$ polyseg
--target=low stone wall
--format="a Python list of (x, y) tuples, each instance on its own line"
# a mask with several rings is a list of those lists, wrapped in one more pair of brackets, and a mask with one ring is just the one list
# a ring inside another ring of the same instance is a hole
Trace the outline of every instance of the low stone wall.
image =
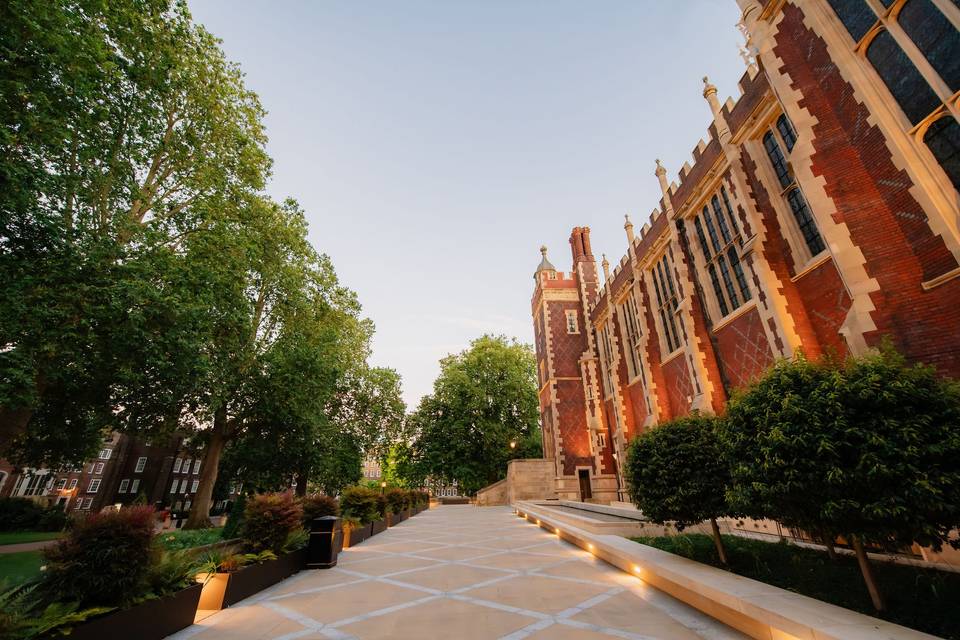
[(554, 461), (550, 460), (542, 459), (516, 459), (508, 462), (506, 478), (480, 490), (477, 494), (477, 505), (482, 506), (505, 505), (524, 500), (552, 499), (556, 497), (555, 483), (556, 484)]
[(758, 640), (795, 640), (800, 639), (839, 640), (876, 638), (886, 640), (937, 640), (934, 636), (910, 629), (703, 564), (614, 535), (594, 534), (557, 520), (549, 510), (532, 503), (520, 503), (515, 506), (519, 515), (590, 553), (712, 617)]
[(508, 504), (507, 495), (507, 480), (503, 479), (480, 490), (476, 495), (476, 502), (477, 506), (491, 506)]

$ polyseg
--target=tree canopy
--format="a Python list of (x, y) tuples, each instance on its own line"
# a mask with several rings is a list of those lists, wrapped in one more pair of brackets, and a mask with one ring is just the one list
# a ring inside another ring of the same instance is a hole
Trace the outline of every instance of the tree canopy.
[(330, 488), (357, 479), (363, 455), (384, 453), (402, 430), (404, 410), (397, 373), (368, 366), (373, 323), (362, 317), (356, 294), (340, 284), (330, 259), (309, 244), (305, 214), (294, 200), (276, 202), (263, 193), (272, 163), (265, 150), (264, 111), (257, 96), (245, 86), (240, 68), (225, 58), (218, 41), (192, 19), (183, 0), (52, 0), (13, 0), (0, 4), (0, 302), (0, 455), (24, 464), (53, 466), (87, 459), (107, 431), (121, 431), (155, 440), (184, 435), (205, 459), (188, 526), (204, 526), (225, 448), (231, 474), (261, 485), (306, 487), (313, 478)]
[(661, 524), (672, 522), (679, 532), (691, 525), (710, 520), (721, 562), (728, 562), (715, 518), (730, 515), (725, 493), (730, 480), (727, 463), (721, 453), (716, 431), (718, 419), (713, 416), (695, 414), (659, 424), (630, 441), (625, 469), (630, 498), (649, 520)]
[(512, 458), (541, 456), (541, 450), (535, 360), (531, 347), (500, 336), (485, 335), (473, 341), (469, 348), (458, 354), (448, 356), (440, 362), (441, 372), (434, 384), (433, 393), (423, 398), (417, 409), (409, 418), (414, 440), (411, 449), (415, 464), (404, 464), (408, 474), (421, 477), (429, 476), (443, 482), (457, 481), (462, 490), (470, 494), (504, 477), (507, 463)]
[(853, 543), (877, 610), (884, 608), (882, 597), (874, 584), (863, 545), (868, 543), (892, 549), (917, 543), (939, 549), (943, 543), (960, 544), (948, 534), (960, 525), (960, 418), (960, 386), (938, 376), (931, 367), (908, 364), (888, 346), (878, 353), (840, 361), (812, 362), (802, 358), (780, 362), (758, 382), (731, 400), (721, 434), (731, 469), (730, 501), (734, 508), (753, 516), (774, 518), (790, 526), (833, 537), (842, 536)]

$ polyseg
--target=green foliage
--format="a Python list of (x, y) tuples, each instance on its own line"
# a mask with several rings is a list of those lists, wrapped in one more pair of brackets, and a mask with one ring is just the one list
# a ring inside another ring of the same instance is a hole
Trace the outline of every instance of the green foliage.
[[(410, 428), (416, 436), (411, 457), (402, 474), (410, 485), (418, 486), (426, 475), (441, 481), (457, 481), (465, 493), (471, 494), (505, 476), (507, 461), (519, 457), (540, 457), (539, 414), (535, 359), (531, 347), (504, 338), (486, 335), (473, 341), (469, 349), (441, 360), (441, 372), (434, 384), (433, 394), (425, 397), (410, 418)], [(519, 445), (510, 448), (511, 441)]]
[(727, 464), (721, 453), (716, 433), (717, 417), (696, 414), (660, 424), (630, 441), (624, 470), (631, 499), (648, 519), (660, 525), (672, 520), (679, 531), (693, 524), (730, 514), (724, 494), (730, 479)]
[(175, 550), (186, 549), (213, 544), (222, 540), (223, 529), (217, 528), (207, 528), (209, 529), (186, 530), (181, 529), (160, 534), (157, 536), (158, 542), (165, 550)]
[(76, 603), (54, 603), (44, 606), (39, 603), (35, 592), (38, 586), (34, 584), (15, 587), (0, 593), (0, 640), (25, 640), (41, 637), (48, 637), (51, 631), (60, 636), (72, 626), (92, 617), (113, 611), (113, 607), (94, 607), (81, 610)]
[(349, 518), (357, 520), (360, 524), (367, 524), (383, 517), (379, 504), (379, 494), (375, 491), (365, 487), (356, 486), (346, 488), (342, 493), (340, 499), (340, 508), (345, 520)]
[(279, 553), (286, 542), (290, 533), (300, 528), (303, 515), (302, 507), (290, 492), (285, 493), (263, 494), (252, 497), (246, 504), (243, 529), (243, 538), (245, 546), (255, 552), (267, 550)]
[(223, 529), (222, 537), (226, 540), (237, 538), (242, 528), (247, 499), (245, 495), (241, 493), (233, 502), (225, 525)]
[(43, 563), (41, 550), (11, 553), (0, 553), (0, 589), (5, 587), (18, 585), (32, 580), (40, 576)]
[(393, 514), (397, 514), (409, 508), (409, 497), (407, 491), (397, 488), (386, 489), (385, 496), (389, 512)]
[(148, 571), (153, 559), (153, 537), (154, 513), (151, 507), (132, 507), (119, 510), (96, 513), (77, 519), (65, 537), (55, 545), (44, 550), (46, 565), (41, 584), (41, 592), (48, 601), (56, 602), (67, 594), (82, 607), (123, 605), (144, 593)]
[[(869, 615), (877, 615), (861, 584), (860, 570), (853, 556), (842, 555), (836, 560), (830, 560), (824, 552), (790, 544), (759, 541), (735, 536), (723, 536), (729, 560), (728, 569), (738, 574), (811, 597)], [(960, 610), (955, 606), (956, 594), (960, 592), (960, 574), (916, 567), (898, 563), (876, 563), (875, 570), (878, 583), (890, 595), (889, 610), (879, 617), (944, 638), (960, 639)], [(711, 565), (720, 566), (714, 543), (709, 536), (698, 534), (685, 534), (680, 536), (635, 538), (635, 541)]]
[(172, 550), (164, 550), (155, 556), (155, 560), (151, 563), (147, 575), (147, 587), (145, 597), (160, 597), (175, 593), (193, 584), (196, 576), (203, 564), (196, 554), (191, 552), (188, 548)]
[(269, 167), (259, 101), (244, 86), (239, 68), (225, 60), (216, 39), (192, 21), (184, 3), (171, 1), (86, 3), (14, 1), (0, 7), (0, 253), (0, 280), (6, 286), (0, 304), (0, 332), (13, 347), (0, 356), (0, 422), (7, 426), (0, 447), (28, 460), (50, 463), (84, 459), (96, 445), (104, 425), (168, 429), (183, 392), (204, 353), (192, 348), (209, 317), (195, 298), (210, 293), (201, 277), (183, 283), (179, 264), (183, 240), (232, 210), (224, 205), (248, 191), (262, 189)]
[(842, 362), (828, 361), (813, 363), (802, 358), (778, 363), (766, 376), (731, 401), (721, 434), (732, 469), (731, 503), (744, 513), (777, 519), (789, 526), (836, 535), (853, 536), (887, 547), (907, 546), (914, 542), (938, 548), (948, 540), (948, 533), (960, 525), (960, 503), (948, 497), (960, 495), (960, 394), (957, 384), (938, 377), (931, 367), (910, 366), (888, 347), (875, 354)]
[(0, 498), (0, 531), (61, 531), (67, 523), (67, 517), (62, 508), (57, 506), (46, 507), (30, 499), (17, 497)]
[(302, 499), (303, 519), (304, 526), (308, 528), (315, 518), (326, 516), (340, 516), (340, 510), (339, 504), (336, 499), (328, 495), (320, 494), (307, 495)]

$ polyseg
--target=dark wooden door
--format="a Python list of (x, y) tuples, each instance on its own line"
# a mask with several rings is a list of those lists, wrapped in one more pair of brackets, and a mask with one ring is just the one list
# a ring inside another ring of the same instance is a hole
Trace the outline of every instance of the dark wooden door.
[(580, 491), (580, 496), (582, 502), (592, 498), (591, 484), (590, 479), (590, 473), (588, 469), (580, 469), (578, 472)]

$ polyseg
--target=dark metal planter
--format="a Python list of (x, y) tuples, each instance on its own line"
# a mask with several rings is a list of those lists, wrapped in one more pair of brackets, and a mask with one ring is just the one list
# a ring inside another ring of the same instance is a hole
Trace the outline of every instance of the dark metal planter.
[(351, 529), (350, 529), (348, 546), (352, 547), (363, 542), (365, 540), (371, 536), (371, 524), (365, 524)]
[(139, 640), (160, 640), (193, 624), (202, 588), (202, 584), (196, 584), (169, 596), (144, 602), (129, 609), (112, 612), (103, 616), (94, 618), (75, 626), (68, 637), (72, 640), (103, 640), (109, 638), (135, 638)]
[(231, 573), (224, 593), (223, 608), (228, 607), (257, 593), (304, 569), (307, 561), (307, 552), (305, 548), (290, 553), (282, 555), (276, 560), (269, 560), (262, 563), (249, 565)]
[(387, 529), (387, 522), (386, 518), (378, 520), (371, 523), (371, 536), (381, 533)]

